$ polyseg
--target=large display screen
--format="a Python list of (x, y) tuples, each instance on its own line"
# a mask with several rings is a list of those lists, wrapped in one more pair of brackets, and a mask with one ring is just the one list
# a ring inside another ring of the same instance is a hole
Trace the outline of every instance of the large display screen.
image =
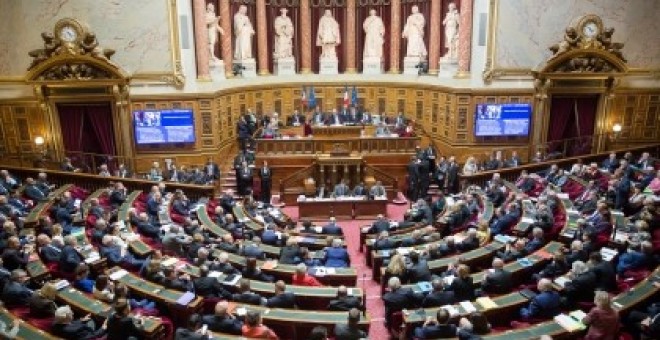
[(168, 110), (155, 110), (133, 111), (133, 117), (135, 132), (135, 140), (138, 145), (147, 144), (188, 143), (195, 143), (195, 133), (194, 118), (192, 109), (170, 109)]
[(528, 136), (532, 109), (530, 104), (517, 104), (478, 104), (476, 108), (475, 131), (475, 136)]

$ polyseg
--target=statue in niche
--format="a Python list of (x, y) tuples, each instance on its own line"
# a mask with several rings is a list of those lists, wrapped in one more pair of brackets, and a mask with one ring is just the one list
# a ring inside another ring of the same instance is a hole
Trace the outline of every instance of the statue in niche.
[(412, 12), (407, 19), (402, 35), (403, 38), (407, 39), (406, 57), (419, 57), (420, 59), (424, 59), (428, 53), (423, 39), (424, 35), (425, 17), (419, 12), (418, 6), (414, 5), (412, 8)]
[(444, 57), (454, 61), (458, 59), (458, 53), (459, 31), (458, 31), (460, 20), (460, 15), (456, 7), (455, 3), (452, 2), (448, 4), (448, 11), (443, 21), (445, 37), (445, 47), (447, 48), (447, 52)]
[(294, 31), (294, 29), (291, 18), (287, 16), (288, 9), (282, 7), (280, 10), (281, 15), (276, 18), (274, 22), (275, 34), (276, 34), (273, 54), (275, 59), (289, 58), (293, 57), (293, 47), (292, 42)]
[(365, 20), (363, 24), (363, 28), (366, 34), (363, 54), (365, 58), (377, 58), (381, 59), (383, 55), (383, 48), (385, 29), (382, 19), (378, 16), (375, 9), (370, 9), (370, 15)]
[(224, 31), (219, 23), (220, 16), (216, 16), (215, 7), (213, 3), (208, 3), (206, 9), (205, 20), (207, 28), (208, 34), (209, 62), (212, 66), (216, 62), (221, 60), (215, 55), (215, 47), (217, 42), (218, 32), (220, 35), (224, 35)]
[(341, 42), (339, 26), (337, 22), (332, 15), (331, 10), (325, 10), (324, 14), (319, 21), (319, 24), (317, 34), (316, 45), (322, 48), (322, 53), (320, 57), (322, 59), (337, 59), (336, 48)]
[(253, 59), (252, 48), (252, 36), (256, 33), (247, 14), (247, 8), (245, 5), (241, 5), (234, 17), (235, 43), (234, 60), (239, 61)]

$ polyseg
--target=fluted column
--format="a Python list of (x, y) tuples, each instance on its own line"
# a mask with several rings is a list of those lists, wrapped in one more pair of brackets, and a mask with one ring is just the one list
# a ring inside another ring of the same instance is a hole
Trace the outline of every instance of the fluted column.
[(346, 41), (344, 42), (346, 45), (346, 68), (345, 73), (357, 73), (356, 60), (356, 48), (355, 44), (356, 36), (356, 0), (347, 0), (346, 25)]
[(441, 25), (442, 27), (440, 16), (441, 18), (441, 0), (431, 0), (430, 26), (429, 47), (429, 74), (438, 74), (438, 67), (439, 57), (441, 52), (440, 39)]
[(458, 52), (459, 56), (458, 65), (458, 71), (456, 75), (458, 78), (468, 77), (470, 73), (471, 50), (472, 34), (473, 10), (473, 0), (462, 0), (460, 6), (460, 16), (461, 18), (459, 26), (459, 35)]
[(256, 0), (256, 5), (257, 36), (258, 60), (258, 75), (269, 75), (268, 62), (268, 45), (267, 26), (267, 22), (266, 7), (265, 0)]
[(391, 39), (390, 50), (390, 73), (399, 73), (400, 57), (400, 52), (401, 36), (402, 32), (401, 27), (401, 0), (392, 0), (390, 10), (391, 8), (391, 28), (390, 35)]
[(206, 25), (205, 13), (206, 4), (205, 0), (193, 0), (194, 32), (196, 61), (197, 67), (197, 79), (202, 80), (210, 80), (210, 71), (209, 66), (210, 54), (208, 40), (208, 31)]
[(225, 74), (227, 78), (233, 77), (232, 67), (233, 67), (232, 39), (233, 35), (231, 16), (230, 2), (228, 1), (219, 0), (220, 18), (220, 23), (224, 33), (221, 37), (221, 42), (222, 58), (224, 62), (225, 68)]
[(300, 0), (300, 21), (301, 29), (300, 27), (301, 41), (301, 73), (305, 74), (310, 73), (312, 69), (311, 65), (311, 52), (312, 46), (311, 25), (311, 21), (310, 0)]

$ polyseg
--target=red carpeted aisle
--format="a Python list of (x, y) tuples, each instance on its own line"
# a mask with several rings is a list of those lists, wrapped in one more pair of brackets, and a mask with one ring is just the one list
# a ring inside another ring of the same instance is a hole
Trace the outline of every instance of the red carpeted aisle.
[[(359, 251), (359, 236), (361, 227), (373, 223), (369, 220), (351, 220), (347, 221), (338, 221), (344, 233), (347, 246), (351, 259), (351, 266), (357, 270), (358, 276), (358, 287), (364, 289), (366, 294), (366, 303), (367, 311), (371, 318), (371, 322), (369, 336), (370, 339), (388, 339), (389, 335), (384, 325), (384, 307), (381, 299), (380, 288), (378, 283), (372, 280), (371, 268), (368, 267), (365, 262), (365, 255)], [(388, 218), (395, 220), (401, 220), (404, 213), (408, 206), (406, 205), (400, 205), (388, 204)], [(295, 220), (298, 218), (298, 211), (297, 207), (287, 207), (282, 210)], [(318, 224), (322, 224), (326, 221), (314, 221)]]

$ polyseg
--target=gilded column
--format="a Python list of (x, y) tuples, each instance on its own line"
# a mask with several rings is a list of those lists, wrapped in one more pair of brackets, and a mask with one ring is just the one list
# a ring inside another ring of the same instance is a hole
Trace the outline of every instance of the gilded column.
[(430, 28), (429, 45), (429, 74), (437, 74), (439, 65), (438, 66), (440, 51), (440, 41), (441, 21), (440, 17), (441, 11), (441, 0), (431, 0)]
[(402, 32), (401, 27), (401, 0), (392, 0), (390, 10), (391, 8), (391, 28), (390, 35), (391, 39), (390, 50), (390, 73), (399, 73), (400, 53), (401, 36)]
[(347, 0), (346, 25), (346, 41), (344, 42), (346, 45), (345, 52), (346, 50), (346, 73), (357, 73), (356, 62), (356, 44), (355, 40), (356, 34), (356, 0)]
[(197, 79), (202, 80), (210, 80), (210, 70), (209, 66), (210, 54), (208, 40), (208, 32), (206, 24), (205, 11), (206, 4), (205, 0), (193, 0), (194, 30), (195, 50), (197, 69)]
[(463, 78), (469, 76), (471, 56), (472, 29), (473, 9), (473, 0), (462, 0), (460, 6), (460, 16), (461, 18), (459, 28), (459, 35), (458, 52), (459, 54), (457, 78)]
[(268, 64), (268, 45), (267, 26), (267, 22), (266, 7), (265, 0), (256, 0), (256, 19), (257, 23), (258, 67), (258, 75), (269, 75)]
[(225, 68), (225, 74), (227, 78), (232, 78), (233, 74), (232, 70), (233, 64), (232, 41), (233, 34), (232, 29), (232, 25), (230, 9), (230, 2), (228, 1), (219, 0), (218, 2), (220, 6), (220, 23), (224, 33), (221, 37), (222, 58), (224, 62)]
[(300, 15), (301, 53), (301, 73), (306, 74), (310, 74), (312, 69), (311, 58), (312, 41), (311, 30), (311, 21), (310, 0), (300, 0)]

